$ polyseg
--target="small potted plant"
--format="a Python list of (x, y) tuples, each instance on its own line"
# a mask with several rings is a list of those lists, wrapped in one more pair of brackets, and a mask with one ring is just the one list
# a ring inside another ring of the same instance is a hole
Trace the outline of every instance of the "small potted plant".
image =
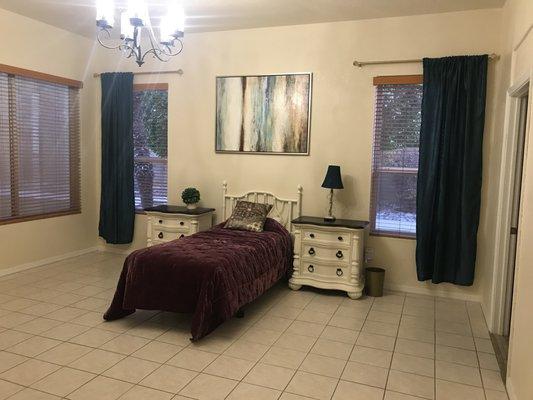
[(200, 200), (200, 192), (195, 188), (186, 188), (182, 193), (181, 197), (182, 197), (183, 202), (186, 204), (188, 209), (194, 209), (198, 206), (197, 205)]

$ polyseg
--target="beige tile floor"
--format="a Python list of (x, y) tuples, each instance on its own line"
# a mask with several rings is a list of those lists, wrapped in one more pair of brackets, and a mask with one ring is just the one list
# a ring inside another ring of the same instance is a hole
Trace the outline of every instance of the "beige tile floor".
[(103, 322), (101, 316), (110, 302), (124, 257), (106, 253), (92, 253), (47, 266), (0, 278), (0, 399), (22, 400), (39, 399), (102, 400), (177, 399), (338, 400), (502, 400), (507, 399), (480, 306), (476, 303), (396, 293), (379, 298), (365, 298), (354, 301), (339, 293), (306, 289), (294, 293), (281, 283), (247, 308), (245, 318), (231, 320), (198, 343), (189, 342), (189, 316), (168, 313), (141, 311), (119, 321)]

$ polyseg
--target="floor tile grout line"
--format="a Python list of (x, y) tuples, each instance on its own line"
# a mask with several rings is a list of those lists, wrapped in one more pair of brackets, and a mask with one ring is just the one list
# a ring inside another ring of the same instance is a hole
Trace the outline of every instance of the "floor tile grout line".
[[(335, 310), (324, 326), (320, 333), (315, 339), (309, 350), (306, 353), (306, 355), (299, 365), (291, 379), (286, 386), (284, 390), (290, 385), (290, 383), (298, 371), (300, 371), (300, 368), (309, 354), (313, 354), (311, 352), (318, 341), (321, 337), (328, 324), (333, 318), (335, 314), (340, 307), (342, 303), (342, 300), (337, 306)], [(336, 390), (336, 386), (330, 397), (331, 398)], [(305, 372), (309, 374), (317, 375), (319, 374), (314, 374), (309, 372), (303, 371), (301, 372)], [(337, 386), (340, 379), (339, 377), (337, 380)], [(312, 300), (308, 303), (309, 304)], [(323, 375), (318, 375), (321, 376)], [(287, 392), (290, 393), (292, 392)]]
[[(485, 384), (482, 372), (481, 365), (479, 358), (478, 346), (477, 345), (474, 338), (474, 344), (476, 351), (476, 357), (478, 364), (478, 370), (481, 382), (483, 393), (484, 399), (487, 400), (487, 397)], [(470, 313), (467, 306), (467, 313), (469, 321), (470, 328), (472, 329), (471, 319), (470, 317)], [(505, 392), (508, 398), (507, 388), (506, 390), (506, 388), (504, 384), (504, 386)]]
[(386, 395), (389, 380), (391, 369), (392, 371), (392, 364), (394, 359), (396, 346), (397, 344), (399, 332), (401, 324), (401, 321), (403, 317), (403, 312), (405, 308), (405, 305), (406, 297), (404, 296), (401, 313), (400, 314), (400, 323), (398, 326), (397, 333), (395, 338), (390, 361), (389, 366), (387, 373), (383, 395), (382, 399), (384, 400)]
[(371, 310), (375, 300), (375, 298), (372, 298), (372, 302), (371, 302), (370, 306), (366, 312), (365, 317), (361, 326), (361, 328), (358, 333), (349, 355), (344, 366), (343, 370), (342, 370), (336, 385), (330, 397), (330, 399), (334, 396), (337, 390), (339, 384), (346, 369), (346, 367), (350, 361), (350, 359), (357, 344), (357, 341), (361, 333), (365, 323)]

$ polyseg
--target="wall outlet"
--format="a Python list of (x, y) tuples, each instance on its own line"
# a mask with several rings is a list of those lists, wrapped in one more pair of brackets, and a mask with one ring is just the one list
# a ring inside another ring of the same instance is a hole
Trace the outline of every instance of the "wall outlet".
[(365, 247), (364, 257), (365, 263), (368, 263), (374, 259), (374, 248), (372, 247)]

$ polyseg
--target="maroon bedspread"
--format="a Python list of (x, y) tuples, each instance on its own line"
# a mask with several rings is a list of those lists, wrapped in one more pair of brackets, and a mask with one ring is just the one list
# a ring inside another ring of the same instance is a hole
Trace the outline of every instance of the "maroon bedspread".
[(287, 273), (292, 263), (291, 235), (282, 225), (272, 219), (267, 219), (264, 232), (258, 233), (244, 231), (225, 229), (220, 224), (210, 230), (167, 243), (135, 251), (126, 258), (112, 304), (104, 315), (104, 319), (111, 320), (121, 318), (132, 313), (137, 309), (157, 310), (193, 313), (191, 332), (193, 340), (197, 340), (211, 332), (219, 325), (233, 316), (241, 307), (254, 300), (272, 286)]

